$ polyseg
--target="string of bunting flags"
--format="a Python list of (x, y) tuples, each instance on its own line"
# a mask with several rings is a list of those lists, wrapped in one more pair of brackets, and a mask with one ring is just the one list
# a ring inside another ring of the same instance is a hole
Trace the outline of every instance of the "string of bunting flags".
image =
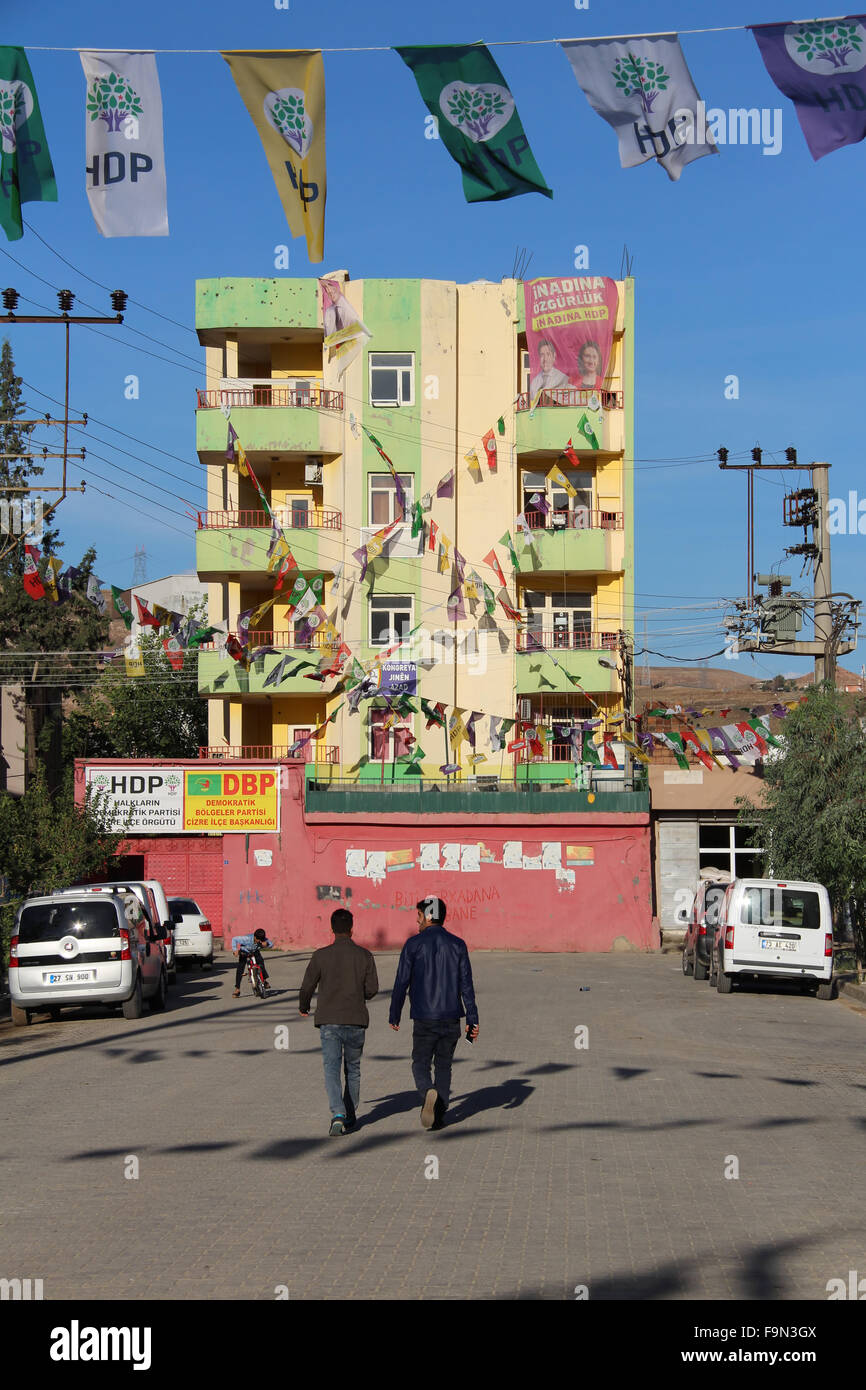
[[(560, 47), (593, 111), (616, 132), (621, 166), (629, 169), (655, 159), (673, 181), (694, 160), (719, 153), (729, 117), (749, 114), (708, 107), (698, 91), (676, 32), (539, 41)], [(96, 225), (103, 237), (169, 235), (162, 101), (155, 52), (78, 50), (84, 77), (85, 187)], [(500, 200), (534, 192), (553, 197), (537, 162), (508, 82), (486, 44), (476, 43), (391, 48), (411, 72), (436, 137), (461, 170), (464, 197), (468, 203)], [(325, 133), (325, 74), (322, 50), (220, 50), (261, 143), (292, 237), (304, 236), (311, 263), (323, 261), (327, 179)], [(814, 160), (866, 137), (866, 91), (858, 78), (866, 60), (866, 14), (839, 18), (734, 26), (752, 32), (769, 77), (793, 106)], [(22, 203), (58, 201), (57, 185), (34, 79), (24, 46), (0, 46), (0, 220), (10, 241), (23, 236)], [(331, 345), (337, 353), (345, 345), (336, 322)]]

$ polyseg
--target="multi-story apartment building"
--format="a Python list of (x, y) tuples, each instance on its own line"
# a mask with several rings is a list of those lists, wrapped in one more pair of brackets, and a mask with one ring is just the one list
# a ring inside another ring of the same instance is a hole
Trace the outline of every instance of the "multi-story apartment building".
[[(371, 336), (341, 378), (327, 348), (316, 279), (216, 279), (197, 282), (196, 323), (206, 354), (206, 386), (198, 394), (197, 449), (207, 472), (207, 503), (197, 534), (197, 570), (209, 586), (210, 621), (236, 631), (238, 615), (266, 600), (275, 589), (266, 559), (271, 523), (253, 486), (226, 457), (226, 411), (271, 506), (279, 515), (301, 573), (324, 580), (322, 608), (364, 667), (414, 629), (413, 639), (383, 662), (382, 691), (403, 689), (475, 720), (476, 774), (515, 776), (513, 755), (490, 748), (490, 716), (525, 720), (548, 731), (542, 759), (518, 752), (520, 776), (552, 781), (574, 778), (571, 743), (563, 725), (622, 710), (628, 635), (633, 629), (633, 281), (617, 281), (618, 306), (610, 365), (602, 390), (558, 389), (530, 396), (522, 281), (351, 280), (340, 270), (334, 274)], [(213, 646), (200, 653), (199, 686), (209, 705), (209, 757), (281, 757), (343, 705), (317, 738), (299, 750), (318, 776), (392, 781), (406, 772), (402, 756), (421, 745), (423, 773), (438, 777), (441, 764), (461, 761), (463, 779), (473, 773), (468, 742), (456, 754), (422, 713), (405, 713), (392, 722), (384, 694), (362, 701), (355, 714), (333, 677), (319, 684), (306, 666), (274, 686), (267, 680), (281, 656), (268, 656), (247, 671)], [(250, 643), (314, 656), (316, 640), (289, 613), (282, 595)], [(393, 462), (406, 496), (406, 519), (363, 577), (355, 553), (399, 514), (395, 482), (366, 431), (371, 432)], [(472, 572), (526, 618), (518, 624), (499, 603), (489, 615), (482, 587), (473, 599)], [(463, 557), (470, 586), (454, 612), (454, 551)], [(480, 441), (492, 427), (496, 446), (495, 472)], [(571, 492), (547, 479), (556, 461), (572, 484)], [(505, 592), (485, 558), (494, 548), (506, 580)], [(412, 537), (411, 513), (423, 502), (424, 531)], [(508, 530), (514, 539), (517, 569), (500, 540)], [(529, 544), (514, 523), (522, 512), (532, 534)], [(591, 442), (577, 428), (589, 412)], [(474, 448), (481, 470), (464, 461)]]

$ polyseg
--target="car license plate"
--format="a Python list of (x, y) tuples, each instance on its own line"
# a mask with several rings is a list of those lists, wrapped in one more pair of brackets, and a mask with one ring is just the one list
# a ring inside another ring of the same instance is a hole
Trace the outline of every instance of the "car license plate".
[(766, 939), (761, 943), (763, 949), (768, 949), (794, 951), (796, 949), (797, 943), (793, 941)]
[(74, 983), (95, 980), (95, 971), (88, 970), (81, 971), (47, 972), (43, 974), (43, 982), (50, 985)]

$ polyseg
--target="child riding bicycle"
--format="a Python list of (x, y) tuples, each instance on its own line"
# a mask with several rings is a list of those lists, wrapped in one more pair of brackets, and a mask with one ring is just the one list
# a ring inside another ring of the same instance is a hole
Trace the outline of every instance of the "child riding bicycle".
[(263, 929), (258, 929), (253, 933), (232, 938), (231, 947), (232, 953), (238, 955), (238, 964), (236, 969), (235, 986), (232, 997), (237, 998), (240, 994), (240, 985), (249, 957), (253, 958), (261, 971), (265, 986), (269, 984), (269, 978), (260, 949), (263, 946), (273, 946)]

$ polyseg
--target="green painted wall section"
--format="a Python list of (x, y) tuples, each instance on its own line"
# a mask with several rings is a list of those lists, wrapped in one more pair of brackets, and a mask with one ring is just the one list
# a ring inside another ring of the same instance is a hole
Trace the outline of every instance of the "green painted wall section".
[[(398, 473), (411, 473), (414, 479), (414, 500), (420, 500), (421, 460), (422, 441), (419, 402), (423, 390), (421, 280), (374, 279), (364, 281), (363, 319), (371, 334), (370, 348), (364, 355), (365, 395), (362, 422), (380, 441)], [(415, 353), (414, 406), (375, 408), (369, 401), (369, 350), (376, 352), (411, 352)], [(370, 565), (363, 587), (365, 594), (363, 629), (365, 640), (369, 630), (369, 595), (414, 595), (413, 624), (421, 621), (421, 599), (422, 559), (406, 558), (388, 562), (378, 559)], [(388, 473), (387, 466), (365, 435), (363, 446), (363, 513), (365, 526), (371, 526), (369, 474)], [(371, 646), (364, 640), (359, 659), (365, 663), (376, 655), (380, 648)], [(398, 441), (389, 437), (392, 431), (399, 436)]]
[(602, 452), (610, 448), (610, 432), (608, 426), (609, 411), (590, 411), (584, 407), (539, 405), (532, 416), (527, 409), (516, 413), (516, 438), (518, 452), (548, 451), (558, 455), (571, 437), (574, 452), (594, 454), (587, 441), (578, 431), (577, 426), (585, 414), (597, 438)]
[(619, 572), (623, 532), (612, 532), (599, 529), (578, 529), (567, 527), (557, 531), (538, 528), (532, 532), (532, 545), (526, 548), (518, 532), (515, 539), (521, 575), (525, 577), (546, 572), (569, 572), (608, 573)]
[(499, 814), (555, 815), (565, 813), (587, 813), (601, 816), (626, 813), (649, 814), (649, 795), (648, 791), (597, 793), (593, 802), (589, 802), (587, 792), (565, 787), (554, 790), (543, 790), (532, 785), (526, 791), (502, 788), (495, 792), (471, 790), (439, 789), (428, 784), (389, 791), (388, 787), (315, 789), (310, 787), (308, 778), (305, 800), (306, 810), (311, 813), (366, 814), (376, 817), (385, 814), (476, 814), (487, 819)]
[(617, 653), (606, 651), (576, 651), (565, 648), (555, 650), (553, 654), (563, 670), (558, 670), (551, 658), (541, 652), (518, 652), (516, 656), (517, 693), (523, 695), (539, 692), (557, 694), (573, 692), (575, 688), (567, 678), (563, 671), (575, 677), (587, 691), (602, 692), (619, 691), (619, 679), (617, 673), (599, 665), (599, 656), (615, 661)]
[[(245, 672), (241, 665), (215, 651), (200, 651), (198, 655), (198, 692), (204, 696), (234, 697), (245, 694), (260, 694), (281, 696), (297, 694), (309, 697), (321, 692), (321, 685), (305, 678), (305, 672), (314, 672), (318, 663), (317, 658), (298, 672), (297, 676), (265, 689), (264, 681), (284, 655), (293, 656), (292, 650), (288, 649), (280, 654), (265, 657)], [(306, 654), (297, 652), (298, 658)], [(310, 656), (315, 657), (315, 653), (311, 651)]]
[[(318, 453), (334, 456), (342, 451), (342, 418), (340, 413), (305, 407), (233, 407), (231, 421), (247, 453), (266, 452)], [(227, 429), (225, 417), (217, 407), (196, 410), (196, 448), (200, 455), (210, 453), (225, 454)]]
[[(262, 574), (266, 571), (270, 526), (262, 527), (240, 527), (225, 529), (209, 528), (196, 531), (196, 568), (200, 575), (219, 577), (229, 574)], [(326, 538), (321, 566), (319, 551), (319, 533), (315, 528), (288, 528), (287, 535), (299, 569), (305, 572), (333, 573), (333, 542), (329, 545)], [(322, 532), (325, 538), (340, 534), (336, 532)]]
[(200, 330), (229, 330), (233, 328), (280, 329), (286, 326), (321, 328), (317, 296), (317, 282), (315, 278), (273, 278), (265, 279), (237, 277), (196, 280), (196, 327)]

